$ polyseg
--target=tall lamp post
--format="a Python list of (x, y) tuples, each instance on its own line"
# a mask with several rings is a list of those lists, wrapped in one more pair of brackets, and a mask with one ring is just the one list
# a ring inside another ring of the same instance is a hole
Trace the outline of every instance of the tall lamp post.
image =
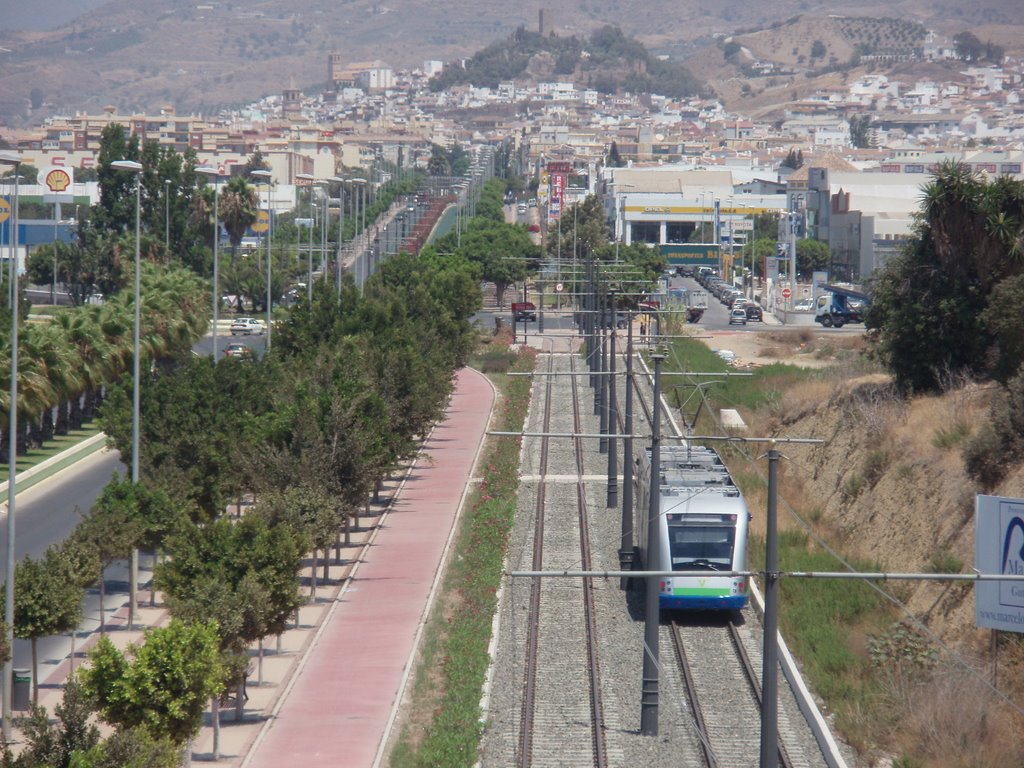
[(324, 182), (318, 180), (310, 174), (296, 174), (295, 178), (307, 182), (310, 190), (309, 205), (310, 219), (310, 225), (308, 242), (309, 246), (307, 265), (307, 298), (310, 305), (312, 305), (312, 262), (314, 213), (313, 192), (314, 186), (324, 184)]
[(167, 179), (164, 182), (165, 208), (165, 248), (169, 253), (169, 204), (171, 180)]
[[(14, 167), (14, 199), (10, 229), (9, 285), (12, 299), (12, 341), (9, 413), (8, 500), (6, 535), (5, 604), (4, 616), (6, 641), (9, 648), (13, 651), (15, 555), (15, 517), (17, 432), (18, 324), (17, 255), (17, 219), (20, 178), (17, 174), (22, 158), (15, 152), (0, 152), (0, 164)], [(5, 742), (10, 744), (11, 736), (13, 667), (13, 652), (3, 667), (2, 731)]]
[(342, 252), (344, 229), (344, 209), (345, 193), (344, 186), (345, 180), (337, 176), (328, 177), (328, 181), (339, 185), (338, 196), (339, 210), (338, 241), (336, 250), (335, 269), (336, 293), (340, 296), (341, 292), (342, 274)]
[[(111, 167), (120, 170), (130, 171), (136, 174), (136, 194), (134, 288), (133, 374), (132, 440), (131, 459), (131, 479), (133, 484), (139, 483), (139, 433), (140, 411), (140, 221), (141, 182), (143, 167), (140, 162), (128, 160), (119, 160), (111, 163)], [(133, 546), (131, 554), (129, 615), (128, 622), (129, 629), (133, 628), (136, 603), (138, 560), (138, 549)]]
[(213, 261), (213, 318), (212, 341), (213, 359), (216, 364), (218, 357), (218, 317), (220, 296), (219, 295), (219, 181), (221, 174), (219, 168), (205, 166), (195, 168), (195, 172), (214, 179), (215, 204), (214, 211), (215, 215), (214, 228)]
[[(356, 228), (360, 228), (360, 210), (362, 213), (362, 224), (361, 231), (365, 233), (365, 202), (364, 191), (367, 180), (360, 177), (349, 180), (358, 186), (359, 192), (354, 222)], [(369, 243), (367, 239), (365, 251), (357, 258), (357, 274), (361, 278), (357, 281), (361, 290), (368, 276), (368, 263), (367, 265)], [(361, 261), (362, 267), (358, 268)]]
[(267, 350), (271, 349), (272, 284), (271, 280), (272, 234), (272, 213), (270, 201), (272, 172), (268, 170), (257, 169), (250, 172), (250, 175), (265, 182), (267, 186), (267, 207), (268, 217), (266, 239), (267, 237), (267, 270), (266, 293), (266, 307), (267, 321), (266, 325), (267, 343)]

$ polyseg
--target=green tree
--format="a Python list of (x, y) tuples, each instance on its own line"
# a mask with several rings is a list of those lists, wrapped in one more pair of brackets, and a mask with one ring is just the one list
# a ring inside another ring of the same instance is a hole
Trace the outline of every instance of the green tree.
[(479, 267), (481, 278), (495, 284), (500, 306), (501, 297), (508, 286), (527, 277), (530, 265), (537, 259), (537, 250), (525, 228), (520, 225), (481, 223), (472, 226), (461, 236), (461, 244), (458, 250), (459, 255)]
[(606, 162), (607, 167), (623, 167), (625, 163), (622, 159), (616, 141), (612, 140)]
[(168, 738), (180, 746), (197, 734), (201, 726), (206, 701), (222, 689), (223, 679), (216, 626), (214, 622), (191, 624), (173, 618), (167, 627), (147, 630), (142, 646), (130, 645), (124, 654), (104, 636), (89, 654), (91, 665), (80, 672), (85, 693), (94, 703), (104, 721), (126, 728), (144, 727), (157, 739)]
[(786, 156), (781, 163), (781, 167), (790, 168), (794, 170), (799, 169), (803, 164), (802, 150), (791, 148)]
[(63, 555), (62, 551), (51, 547), (42, 559), (37, 560), (27, 557), (18, 563), (15, 574), (14, 634), (17, 638), (31, 640), (32, 658), (33, 703), (38, 704), (38, 690), (39, 678), (37, 644), (39, 638), (69, 632), (77, 628), (82, 616), (82, 599), (85, 593), (72, 576), (72, 565)]
[(870, 118), (867, 114), (851, 117), (849, 121), (851, 142), (854, 147), (859, 148), (868, 148), (872, 145), (870, 130)]
[(1024, 362), (1024, 336), (1020, 333), (1024, 325), (1024, 275), (1015, 275), (1000, 282), (993, 289), (988, 306), (982, 312), (981, 319), (991, 336), (993, 344), (989, 359), (993, 359), (992, 369), (993, 375), (998, 381), (1004, 384), (1019, 373)]
[(123, 485), (116, 473), (102, 492), (91, 510), (73, 532), (71, 537), (75, 544), (93, 553), (97, 567), (94, 577), (99, 586), (100, 608), (100, 626), (101, 634), (105, 633), (105, 612), (103, 605), (105, 594), (105, 569), (116, 560), (127, 557), (138, 542), (144, 532), (144, 523), (140, 518), (133, 498), (122, 492)]
[(831, 253), (827, 244), (810, 238), (801, 238), (796, 241), (797, 249), (797, 273), (808, 276), (815, 271), (828, 270), (831, 264)]
[(235, 268), (238, 248), (247, 229), (255, 222), (259, 203), (258, 192), (241, 176), (233, 176), (220, 195), (219, 216), (228, 234), (232, 248), (231, 267)]
[(907, 390), (933, 390), (952, 375), (989, 373), (986, 351), (993, 345), (992, 333), (982, 318), (994, 287), (1005, 279), (1022, 273), (1022, 182), (1002, 177), (990, 183), (960, 164), (943, 163), (925, 189), (922, 210), (915, 235), (901, 255), (889, 261), (872, 282), (873, 299), (865, 325), (877, 335), (874, 353), (893, 373), (901, 387)]
[(181, 764), (181, 748), (168, 738), (156, 738), (144, 727), (140, 726), (133, 728), (119, 728), (105, 740), (86, 751), (75, 752), (69, 768), (178, 768)]
[(100, 197), (100, 202), (92, 208), (90, 218), (97, 231), (123, 233), (133, 230), (135, 221), (136, 174), (112, 168), (111, 163), (118, 160), (141, 161), (141, 150), (137, 135), (127, 136), (124, 126), (110, 122), (101, 133), (97, 167)]
[(51, 768), (66, 768), (70, 765), (77, 765), (75, 755), (89, 751), (99, 743), (100, 734), (98, 728), (90, 722), (92, 711), (90, 703), (84, 695), (80, 684), (73, 676), (65, 685), (61, 702), (55, 706), (56, 722), (52, 724), (45, 708), (33, 705), (28, 717), (18, 719), (16, 723), (25, 742), (25, 746), (13, 763), (12, 768), (37, 768), (42, 765)]

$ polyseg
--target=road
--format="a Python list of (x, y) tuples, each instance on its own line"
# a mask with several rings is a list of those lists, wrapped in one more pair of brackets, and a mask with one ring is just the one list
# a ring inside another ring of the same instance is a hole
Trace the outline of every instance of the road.
[[(39, 558), (48, 547), (67, 538), (114, 474), (123, 474), (126, 468), (116, 451), (103, 450), (90, 455), (59, 473), (17, 494), (15, 544), (16, 561), (28, 556)], [(107, 590), (113, 590), (113, 594), (108, 594), (105, 604), (108, 611), (126, 603), (127, 568), (123, 563), (106, 569)], [(38, 643), (41, 679), (45, 681), (48, 672), (46, 659), (64, 658), (70, 650), (70, 639), (67, 635), (41, 639)], [(84, 606), (85, 619), (77, 634), (84, 637), (98, 626), (98, 589), (88, 591)], [(31, 647), (29, 641), (15, 640), (14, 667), (31, 668)], [(0, 532), (0, 551), (7, 552), (6, 523)], [(140, 584), (149, 580), (149, 571), (140, 569)]]
[[(228, 344), (235, 343), (241, 343), (253, 350), (254, 355), (262, 356), (266, 349), (266, 335), (234, 336), (225, 328), (218, 335), (218, 357), (222, 359)], [(207, 356), (212, 354), (213, 346), (213, 335), (209, 333), (193, 345), (193, 351), (199, 356)]]

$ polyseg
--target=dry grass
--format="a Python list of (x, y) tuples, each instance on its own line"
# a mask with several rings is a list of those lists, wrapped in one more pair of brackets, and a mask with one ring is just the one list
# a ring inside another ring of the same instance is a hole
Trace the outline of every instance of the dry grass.
[(892, 723), (900, 722), (899, 728), (893, 728), (889, 734), (895, 747), (914, 762), (906, 764), (930, 768), (1002, 768), (1009, 765), (1021, 765), (1024, 760), (1024, 719), (1012, 714), (1007, 706), (995, 697), (984, 681), (962, 669), (938, 669), (935, 674), (919, 679), (904, 675), (898, 670), (889, 677), (886, 692), (892, 712)]
[(816, 378), (803, 380), (783, 392), (778, 400), (774, 411), (771, 415), (781, 425), (793, 424), (814, 414), (817, 409), (828, 400), (834, 388), (834, 383), (828, 379)]

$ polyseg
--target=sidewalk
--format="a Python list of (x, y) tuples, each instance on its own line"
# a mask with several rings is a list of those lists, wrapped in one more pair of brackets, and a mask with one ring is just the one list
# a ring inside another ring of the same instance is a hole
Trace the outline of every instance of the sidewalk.
[[(369, 766), (381, 755), (395, 720), (462, 503), (493, 408), (494, 392), (485, 376), (470, 369), (460, 370), (445, 421), (436, 426), (406, 475), (386, 482), (380, 499), (361, 520), (339, 562), (332, 558), (325, 581), (321, 562), (317, 575), (318, 590), (299, 611), (298, 622), (278, 639), (267, 638), (261, 664), (254, 646), (242, 721), (234, 722), (234, 703), (222, 706), (218, 758), (214, 760), (214, 735), (210, 714), (193, 745), (193, 758), (215, 765), (302, 765), (302, 761), (331, 756), (328, 765)], [(121, 595), (120, 607), (108, 612), (108, 636), (118, 648), (142, 641), (144, 628), (164, 625), (170, 617), (160, 600), (150, 609), (150, 593), (140, 588), (136, 630), (126, 630), (127, 595)], [(61, 696), (72, 663), (66, 648), (62, 657), (40, 659), (39, 703), (52, 713)], [(100, 637), (93, 620), (76, 632), (75, 668)], [(305, 594), (310, 595), (312, 562), (308, 558), (301, 577)]]
[(438, 583), (465, 493), (474, 469), (494, 403), (493, 388), (483, 375), (465, 368), (459, 372), (446, 420), (434, 429), (385, 518), (381, 520), (375, 537), (351, 582), (332, 605), (311, 649), (263, 728), (244, 766), (255, 768), (288, 765), (376, 766), (383, 755), (414, 661), (421, 632)]

